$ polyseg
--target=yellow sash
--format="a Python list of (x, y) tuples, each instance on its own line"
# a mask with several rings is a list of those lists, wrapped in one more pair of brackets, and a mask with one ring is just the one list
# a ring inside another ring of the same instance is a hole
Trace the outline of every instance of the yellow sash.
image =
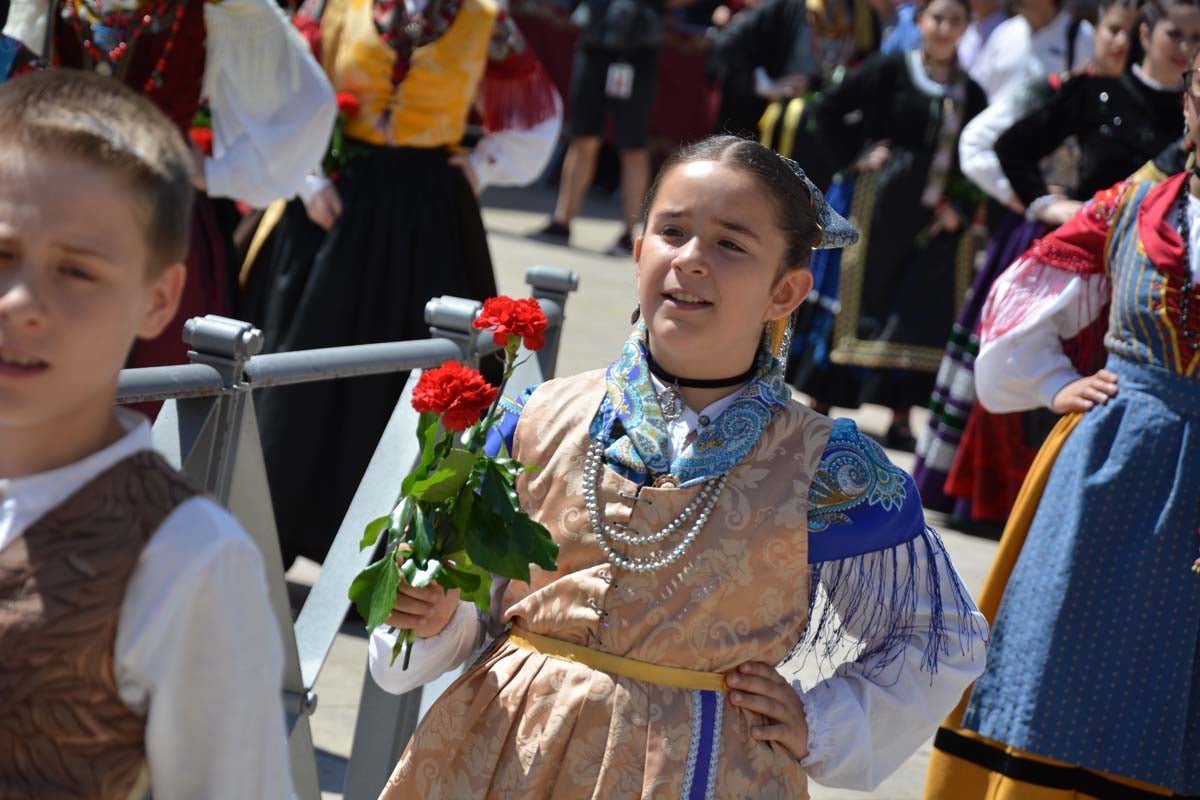
[(613, 675), (626, 677), (658, 685), (691, 690), (725, 691), (725, 677), (722, 673), (706, 672), (658, 665), (631, 659), (533, 633), (514, 625), (509, 634), (508, 640), (519, 648), (560, 660), (577, 663)]

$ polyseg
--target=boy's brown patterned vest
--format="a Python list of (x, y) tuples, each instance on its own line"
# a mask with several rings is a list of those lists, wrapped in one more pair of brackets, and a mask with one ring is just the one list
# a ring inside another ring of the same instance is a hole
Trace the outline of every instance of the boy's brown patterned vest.
[(155, 453), (144, 451), (131, 456), (102, 473), (0, 551), (0, 798), (61, 798), (122, 799), (140, 795), (146, 789), (144, 718), (129, 710), (119, 697), (114, 659), (116, 633), (128, 581), (148, 540), (172, 511), (197, 492)]

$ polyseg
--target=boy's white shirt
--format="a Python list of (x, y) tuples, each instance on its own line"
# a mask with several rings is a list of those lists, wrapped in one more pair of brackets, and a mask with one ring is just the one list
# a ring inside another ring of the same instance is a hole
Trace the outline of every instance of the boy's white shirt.
[[(118, 691), (127, 708), (146, 716), (146, 750), (155, 800), (187, 800), (203, 798), (293, 798), (281, 696), (283, 660), (279, 629), (271, 609), (260, 551), (230, 514), (207, 498), (195, 497), (175, 509), (150, 538), (129, 581), (121, 611), (114, 653)], [(35, 523), (102, 472), (136, 452), (152, 449), (149, 424), (144, 416), (119, 408), (117, 414), (126, 433), (120, 440), (83, 460), (55, 470), (17, 479), (0, 479), (0, 550), (11, 544)]]

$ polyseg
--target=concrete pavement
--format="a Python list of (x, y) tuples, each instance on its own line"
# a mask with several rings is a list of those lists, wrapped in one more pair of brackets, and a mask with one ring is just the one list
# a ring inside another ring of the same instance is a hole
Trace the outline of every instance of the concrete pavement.
[[(635, 304), (633, 259), (610, 257), (602, 253), (621, 234), (616, 198), (590, 197), (581, 218), (574, 224), (572, 248), (562, 248), (528, 240), (524, 235), (544, 224), (554, 200), (553, 193), (540, 187), (520, 190), (493, 190), (484, 195), (484, 214), (500, 291), (517, 297), (529, 294), (522, 280), (527, 267), (542, 264), (573, 269), (580, 277), (580, 289), (569, 299), (558, 364), (560, 376), (605, 366), (619, 351), (627, 335), (629, 315)], [(352, 742), (354, 722), (366, 657), (366, 640), (360, 632), (346, 630), (339, 638), (316, 687), (320, 705), (312, 719), (314, 741), (321, 754), (321, 776), (324, 800), (342, 797), (341, 786)], [(885, 800), (914, 800), (921, 796), (930, 745), (928, 741), (901, 769), (873, 792), (866, 793), (826, 788), (812, 783), (812, 800), (846, 800), (869, 797)], [(946, 528), (936, 515), (930, 514), (930, 523), (939, 530), (969, 590), (978, 593), (995, 551), (995, 543)], [(868, 432), (882, 433), (886, 425), (886, 413), (880, 409), (868, 408), (836, 415), (851, 416)], [(317, 566), (303, 561), (291, 570), (288, 577), (300, 583), (311, 582), (317, 573)], [(907, 470), (911, 465), (912, 455), (892, 452), (892, 459)], [(916, 419), (918, 435), (924, 417)]]

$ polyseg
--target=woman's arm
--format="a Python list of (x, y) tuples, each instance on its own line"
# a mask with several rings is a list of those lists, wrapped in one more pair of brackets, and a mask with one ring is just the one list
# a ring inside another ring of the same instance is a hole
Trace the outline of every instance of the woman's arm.
[(1083, 99), (1090, 81), (1085, 75), (1067, 82), (1038, 102), (999, 136), (995, 144), (995, 152), (1002, 170), (1019, 200), (1026, 206), (1050, 193), (1039, 166), (1040, 160), (1053, 152), (1069, 137), (1075, 134), (1084, 117)]
[(271, 0), (226, 0), (205, 3), (206, 47), (204, 90), (212, 111), (215, 155), (204, 162), (208, 194), (235, 198), (260, 208), (279, 198), (289, 198), (300, 191), (308, 174), (319, 166), (327, 146), (336, 114), (333, 90), (302, 37)]
[(563, 108), (561, 99), (551, 80), (510, 17), (502, 12), (495, 24), (487, 68), (477, 94), (477, 107), (482, 117), (486, 134), (476, 145), (468, 159), (481, 189), (489, 185), (521, 186), (538, 179), (548, 162), (561, 130)]
[(1055, 232), (1038, 241), (999, 277), (989, 292), (980, 325), (981, 351), (975, 362), (976, 390), (981, 403), (990, 411), (1000, 413), (1051, 406), (1058, 391), (1081, 377), (1064, 351), (1062, 343), (1095, 323), (1109, 302), (1110, 289), (1105, 270), (1105, 246), (1111, 223), (1128, 183), (1124, 182), (1097, 194), (1083, 209)]
[(836, 170), (846, 169), (860, 156), (870, 137), (870, 121), (880, 105), (889, 103), (887, 72), (889, 64), (898, 60), (875, 55), (851, 72), (839, 83), (821, 92), (814, 101), (814, 117), (818, 142), (831, 156)]

